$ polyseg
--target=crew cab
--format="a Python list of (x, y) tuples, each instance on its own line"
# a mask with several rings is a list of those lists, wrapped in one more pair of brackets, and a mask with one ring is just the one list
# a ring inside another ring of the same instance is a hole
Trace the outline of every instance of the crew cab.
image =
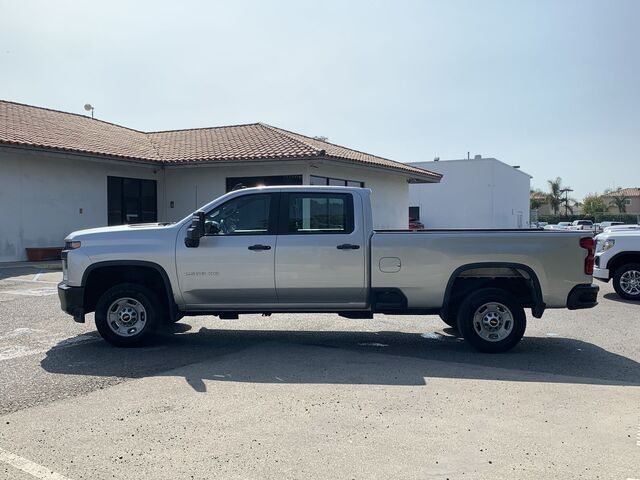
[(233, 191), (209, 203), (184, 220), (171, 224), (128, 225), (79, 231), (68, 235), (63, 253), (63, 279), (58, 288), (62, 309), (83, 323), (87, 313), (94, 312), (96, 327), (105, 340), (120, 347), (146, 344), (160, 328), (187, 315), (216, 315), (224, 319), (236, 319), (239, 314), (289, 312), (334, 312), (346, 318), (371, 319), (373, 314), (438, 315), (478, 350), (490, 352), (506, 351), (520, 342), (526, 327), (525, 307), (538, 319), (547, 308), (590, 308), (597, 304), (598, 287), (592, 284), (594, 239), (582, 233), (533, 230), (374, 230), (369, 189), (344, 187), (299, 186), (250, 188)]
[(605, 282), (613, 281), (613, 287), (618, 295), (626, 300), (640, 301), (640, 230), (634, 229), (623, 229), (619, 230), (612, 227), (604, 232), (596, 236), (596, 253), (594, 273), (594, 277)]

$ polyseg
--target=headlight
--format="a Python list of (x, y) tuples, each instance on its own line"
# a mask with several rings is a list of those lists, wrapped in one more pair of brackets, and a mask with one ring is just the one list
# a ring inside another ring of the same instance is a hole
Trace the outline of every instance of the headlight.
[(615, 244), (615, 240), (613, 239), (608, 239), (606, 240), (605, 240), (602, 246), (602, 251), (606, 251), (612, 248)]
[(81, 244), (81, 242), (79, 241), (66, 241), (65, 244), (65, 249), (67, 250), (71, 250), (75, 249), (80, 248)]

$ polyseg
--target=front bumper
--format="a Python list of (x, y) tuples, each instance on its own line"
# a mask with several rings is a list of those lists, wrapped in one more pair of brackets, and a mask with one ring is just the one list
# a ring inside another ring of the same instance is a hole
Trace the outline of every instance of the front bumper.
[(594, 277), (600, 280), (605, 281), (609, 281), (610, 277), (609, 269), (596, 267), (594, 268), (593, 277)]
[(84, 287), (78, 287), (70, 286), (62, 282), (58, 284), (58, 295), (60, 300), (61, 308), (63, 311), (73, 316), (74, 320), (79, 323), (84, 323), (85, 319), (84, 300)]
[(570, 310), (593, 308), (598, 304), (597, 299), (597, 295), (599, 290), (598, 286), (591, 284), (581, 284), (575, 286), (568, 295), (567, 302), (567, 308)]

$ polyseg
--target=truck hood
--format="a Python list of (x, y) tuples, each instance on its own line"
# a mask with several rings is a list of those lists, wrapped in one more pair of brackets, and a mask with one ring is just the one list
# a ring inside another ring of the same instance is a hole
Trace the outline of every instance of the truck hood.
[(136, 224), (115, 226), (94, 228), (75, 231), (71, 233), (66, 237), (65, 241), (80, 240), (80, 239), (95, 236), (101, 236), (105, 234), (131, 233), (137, 231), (163, 230), (173, 225), (172, 223), (147, 223), (143, 224)]

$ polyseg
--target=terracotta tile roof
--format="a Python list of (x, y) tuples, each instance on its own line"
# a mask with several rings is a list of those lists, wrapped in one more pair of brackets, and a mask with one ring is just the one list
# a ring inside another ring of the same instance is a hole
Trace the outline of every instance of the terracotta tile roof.
[(351, 149), (260, 123), (231, 126), (146, 133), (80, 115), (0, 100), (0, 144), (18, 145), (109, 156), (130, 159), (176, 164), (195, 162), (324, 158), (340, 160), (394, 170), (423, 181), (440, 181), (440, 174)]
[(636, 197), (640, 197), (640, 187), (633, 187), (629, 188), (619, 189), (615, 191), (609, 192), (602, 196), (609, 197), (617, 196)]
[(296, 158), (318, 156), (318, 150), (286, 136), (278, 134), (274, 129), (262, 124), (257, 123), (245, 125), (159, 132), (152, 132), (148, 135), (163, 161), (180, 163), (198, 161), (223, 161), (237, 159), (257, 159)]
[(49, 148), (68, 151), (75, 151), (127, 158), (149, 160), (158, 160), (158, 156), (145, 133), (80, 115), (4, 101), (0, 101), (0, 143)]
[(300, 142), (308, 145), (314, 148), (325, 152), (324, 156), (331, 158), (347, 160), (376, 166), (380, 166), (393, 169), (411, 172), (422, 175), (426, 172), (430, 177), (439, 179), (443, 177), (441, 174), (387, 159), (334, 144), (278, 128), (265, 125), (263, 125), (279, 133), (290, 137)]

